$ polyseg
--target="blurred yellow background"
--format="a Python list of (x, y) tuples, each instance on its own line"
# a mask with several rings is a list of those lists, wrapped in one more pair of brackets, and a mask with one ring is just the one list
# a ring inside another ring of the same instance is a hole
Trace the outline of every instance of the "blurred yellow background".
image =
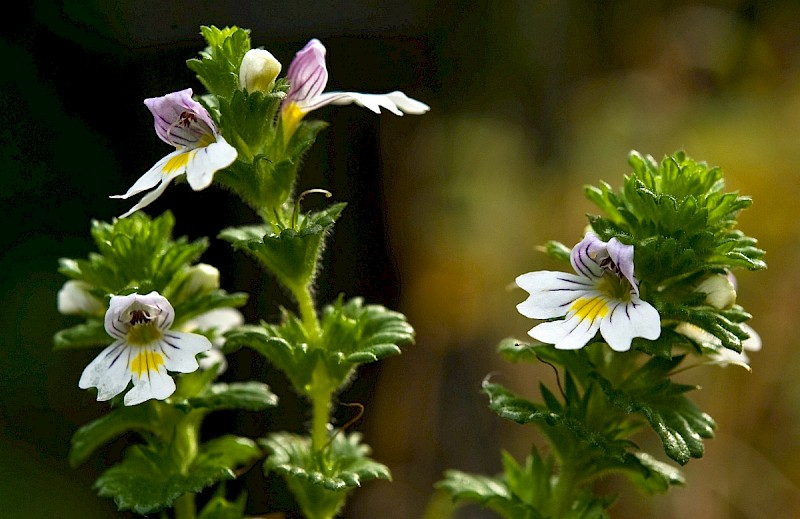
[[(685, 466), (687, 486), (653, 498), (644, 498), (613, 477), (602, 484), (621, 493), (611, 517), (794, 518), (800, 505), (800, 341), (791, 327), (799, 322), (795, 296), (800, 290), (800, 222), (795, 205), (800, 179), (800, 5), (796, 1), (636, 2), (549, 1), (353, 3), (337, 9), (312, 2), (229, 3), (189, 8), (190, 3), (102, 2), (27, 5), (22, 21), (3, 34), (2, 141), (4, 229), (0, 264), (3, 361), (0, 365), (0, 490), (6, 517), (117, 517), (111, 502), (94, 497), (90, 484), (133, 436), (115, 443), (77, 471), (64, 462), (73, 430), (107, 409), (75, 386), (81, 370), (96, 352), (50, 352), (51, 333), (72, 323), (55, 313), (55, 294), (63, 280), (55, 271), (57, 257), (88, 254), (88, 218), (108, 219), (128, 209), (105, 197), (122, 191), (164, 153), (141, 99), (198, 84), (182, 63), (203, 47), (196, 30), (202, 24), (250, 26), (254, 45), (268, 48), (286, 65), (309, 37), (320, 37), (329, 49), (330, 88), (374, 92), (400, 89), (433, 107), (424, 117), (377, 116), (351, 106), (314, 114), (331, 122), (301, 170), (302, 187), (324, 187), (351, 204), (333, 235), (318, 292), (323, 303), (342, 291), (404, 311), (417, 331), (417, 344), (400, 356), (371, 367), (339, 398), (366, 403), (366, 415), (356, 426), (393, 473), (394, 482), (371, 482), (355, 493), (344, 515), (350, 518), (418, 518), (433, 495), (432, 486), (446, 468), (489, 474), (499, 472), (501, 447), (521, 460), (537, 437), (533, 429), (504, 422), (489, 411), (479, 386), (485, 375), (536, 400), (540, 381), (553, 384), (552, 372), (539, 366), (507, 364), (494, 351), (504, 336), (523, 337), (532, 324), (513, 308), (525, 295), (509, 286), (522, 272), (559, 267), (535, 249), (550, 238), (574, 245), (594, 209), (582, 196), (582, 186), (603, 180), (619, 187), (631, 148), (660, 158), (679, 149), (724, 170), (728, 188), (754, 197), (753, 207), (742, 214), (741, 229), (760, 240), (769, 269), (758, 273), (738, 272), (739, 301), (752, 315), (765, 347), (751, 356), (752, 374), (738, 368), (701, 367), (684, 373), (681, 380), (703, 386), (693, 397), (718, 422), (718, 437), (706, 442), (706, 456)], [(219, 190), (194, 194), (184, 186), (169, 189), (150, 214), (169, 208), (178, 215), (178, 232), (195, 239), (251, 217)], [(205, 260), (221, 266), (224, 288), (253, 292), (248, 319), (277, 318), (279, 305), (292, 302), (248, 260), (214, 242)], [(263, 362), (242, 352), (229, 378), (265, 377), (284, 400), (269, 418), (221, 415), (227, 426), (255, 435), (278, 429), (303, 430), (305, 409)], [(274, 493), (249, 496), (251, 513), (283, 510), (293, 518), (292, 503)], [(471, 506), (458, 512), (458, 518), (495, 517)], [(661, 449), (652, 433), (636, 439), (654, 453)]]

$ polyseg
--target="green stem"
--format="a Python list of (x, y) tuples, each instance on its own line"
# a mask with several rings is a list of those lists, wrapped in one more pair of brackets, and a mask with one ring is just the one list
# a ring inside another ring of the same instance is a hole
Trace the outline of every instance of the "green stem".
[(575, 500), (575, 493), (577, 489), (578, 478), (574, 467), (571, 467), (568, 459), (563, 462), (559, 476), (553, 493), (551, 513), (551, 517), (564, 517), (571, 508)]
[(308, 394), (312, 401), (312, 427), (311, 432), (312, 444), (312, 448), (316, 453), (324, 448), (328, 439), (328, 427), (330, 419), (330, 403), (333, 392), (326, 368), (323, 362), (320, 360), (314, 370)]
[(185, 493), (176, 500), (174, 505), (175, 519), (195, 519), (197, 515), (196, 513), (195, 496), (193, 493)]
[(320, 346), (321, 330), (313, 299), (308, 284), (300, 289), (291, 289), (297, 301), (300, 314), (310, 342), (309, 346), (316, 347)]

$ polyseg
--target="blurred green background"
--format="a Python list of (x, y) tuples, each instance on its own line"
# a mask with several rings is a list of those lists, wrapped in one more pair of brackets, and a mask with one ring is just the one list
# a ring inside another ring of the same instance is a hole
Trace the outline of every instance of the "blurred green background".
[[(523, 337), (532, 323), (517, 315), (514, 306), (525, 297), (508, 287), (518, 273), (556, 266), (534, 248), (551, 238), (571, 245), (579, 239), (592, 206), (582, 197), (582, 185), (604, 180), (618, 187), (631, 148), (660, 158), (679, 149), (725, 170), (729, 189), (754, 196), (754, 206), (743, 214), (740, 226), (767, 250), (768, 271), (739, 274), (739, 302), (752, 313), (765, 348), (752, 356), (752, 374), (737, 368), (702, 367), (685, 372), (682, 380), (704, 387), (694, 397), (719, 423), (718, 437), (706, 443), (707, 456), (686, 466), (687, 487), (646, 499), (613, 478), (602, 483), (621, 492), (612, 517), (792, 518), (800, 508), (800, 343), (791, 330), (798, 317), (795, 295), (800, 291), (800, 221), (793, 212), (800, 183), (800, 8), (797, 1), (527, 1), (175, 2), (94, 0), (26, 3), (1, 33), (0, 144), (2, 224), (0, 247), (0, 396), (0, 493), (4, 517), (117, 518), (112, 502), (94, 497), (91, 483), (133, 437), (123, 437), (75, 471), (65, 461), (72, 432), (108, 409), (76, 386), (80, 372), (98, 351), (51, 352), (51, 334), (74, 322), (57, 314), (54, 297), (64, 280), (56, 271), (59, 256), (84, 257), (90, 250), (89, 219), (108, 219), (127, 210), (129, 203), (112, 200), (169, 150), (152, 133), (152, 119), (141, 100), (190, 86), (202, 90), (183, 62), (202, 48), (199, 24), (251, 27), (254, 46), (266, 46), (285, 66), (310, 37), (320, 37), (328, 48), (329, 88), (383, 93), (397, 88), (432, 105), (429, 115), (397, 118), (347, 106), (313, 114), (333, 123), (321, 136), (301, 172), (301, 188), (323, 187), (350, 204), (332, 238), (317, 293), (324, 303), (342, 292), (402, 310), (418, 331), (418, 342), (401, 356), (362, 370), (360, 378), (340, 396), (341, 402), (365, 402), (366, 414), (356, 426), (393, 473), (394, 482), (370, 482), (348, 503), (346, 518), (419, 518), (444, 468), (492, 474), (500, 470), (500, 447), (522, 459), (536, 437), (532, 429), (505, 423), (488, 410), (479, 383), (490, 371), (496, 380), (536, 399), (539, 380), (553, 384), (551, 371), (528, 365), (508, 365), (495, 354), (495, 344), (508, 334)], [(249, 352), (238, 352), (226, 379), (266, 379), (283, 401), (269, 416), (220, 413), (205, 434), (231, 430), (255, 436), (270, 430), (303, 430), (305, 408), (278, 373)], [(178, 216), (178, 235), (213, 236), (225, 226), (254, 218), (225, 193), (214, 189), (194, 194), (185, 184), (173, 187), (148, 212), (155, 215), (168, 208)], [(252, 262), (215, 240), (203, 260), (219, 266), (224, 288), (253, 293), (246, 317), (274, 319), (289, 300)], [(280, 511), (297, 517), (278, 480), (268, 479), (269, 493), (249, 495), (248, 508), (252, 514)], [(257, 468), (229, 489), (262, 485)], [(495, 517), (477, 508), (464, 508), (459, 518)], [(659, 450), (654, 436), (637, 438), (644, 447)], [(340, 423), (351, 417), (345, 407), (335, 413)]]

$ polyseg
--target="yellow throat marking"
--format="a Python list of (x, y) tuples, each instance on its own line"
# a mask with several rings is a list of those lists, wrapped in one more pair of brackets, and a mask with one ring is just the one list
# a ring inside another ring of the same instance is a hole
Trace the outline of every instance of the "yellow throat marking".
[(139, 378), (142, 378), (142, 375), (150, 371), (157, 372), (160, 366), (164, 364), (164, 359), (161, 354), (149, 350), (145, 350), (135, 356), (131, 362), (131, 372)]
[(586, 320), (593, 322), (595, 319), (602, 318), (608, 313), (608, 307), (605, 300), (600, 297), (596, 296), (588, 298), (583, 297), (576, 300), (570, 307), (570, 311), (573, 311), (581, 321)]

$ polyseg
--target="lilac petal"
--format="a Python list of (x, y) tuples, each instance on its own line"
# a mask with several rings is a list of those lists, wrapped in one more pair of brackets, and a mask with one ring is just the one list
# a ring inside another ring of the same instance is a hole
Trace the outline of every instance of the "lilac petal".
[(287, 71), (287, 79), (290, 83), (290, 87), (284, 103), (295, 102), (302, 106), (304, 102), (316, 98), (324, 89), (327, 84), (328, 76), (325, 60), (326, 49), (318, 39), (311, 39), (304, 48), (297, 52)]
[(521, 275), (515, 280), (518, 286), (529, 292), (530, 296), (524, 301), (517, 305), (517, 310), (523, 315), (530, 318), (545, 319), (566, 315), (572, 303), (594, 288), (593, 284), (579, 275), (550, 271), (539, 271)]
[(226, 142), (222, 136), (218, 136), (217, 141), (205, 147), (193, 150), (186, 167), (186, 176), (189, 184), (193, 190), (198, 191), (207, 188), (211, 183), (215, 172), (228, 166), (237, 158), (237, 150), (232, 146)]
[(586, 278), (595, 279), (602, 277), (603, 271), (597, 260), (598, 254), (604, 252), (607, 244), (601, 240), (593, 232), (588, 232), (582, 241), (575, 245), (572, 250), (570, 260), (575, 271)]
[(165, 358), (165, 368), (171, 371), (185, 373), (190, 373), (196, 371), (199, 366), (195, 357), (198, 353), (207, 351), (212, 348), (211, 342), (204, 336), (197, 334), (173, 331), (167, 331), (160, 341), (159, 347)]
[(655, 340), (660, 336), (661, 330), (660, 316), (653, 306), (633, 295), (629, 303), (618, 302), (612, 310), (602, 321), (600, 328), (601, 334), (610, 347), (616, 351), (628, 351), (631, 346), (632, 338), (639, 337), (651, 340)]
[(216, 135), (216, 127), (206, 109), (199, 103), (192, 99), (192, 88), (171, 93), (161, 97), (145, 99), (144, 103), (154, 116), (154, 124), (157, 135), (165, 142), (177, 147), (192, 147), (201, 141), (202, 135)]
[(631, 245), (626, 245), (620, 242), (616, 238), (612, 238), (607, 245), (607, 251), (610, 258), (630, 284), (635, 294), (639, 296), (638, 282), (634, 275), (634, 247)]

